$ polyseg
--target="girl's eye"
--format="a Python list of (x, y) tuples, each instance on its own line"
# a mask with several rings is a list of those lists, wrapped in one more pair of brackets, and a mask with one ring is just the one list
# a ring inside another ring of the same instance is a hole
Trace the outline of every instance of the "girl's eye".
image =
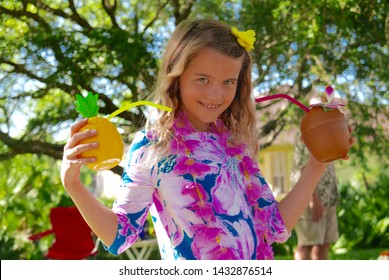
[(199, 82), (204, 84), (207, 83), (208, 83), (208, 79), (204, 77), (202, 77), (198, 78), (198, 80)]
[(223, 83), (228, 86), (230, 85), (234, 85), (235, 83), (235, 81), (233, 80), (228, 80)]

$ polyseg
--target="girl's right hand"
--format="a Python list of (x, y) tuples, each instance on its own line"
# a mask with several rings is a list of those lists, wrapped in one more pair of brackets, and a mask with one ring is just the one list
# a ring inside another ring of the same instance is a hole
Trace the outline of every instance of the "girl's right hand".
[(80, 172), (81, 166), (95, 161), (95, 158), (84, 158), (79, 155), (82, 153), (91, 150), (96, 149), (99, 143), (95, 142), (84, 144), (80, 144), (80, 141), (90, 138), (96, 135), (97, 132), (94, 130), (88, 130), (83, 132), (79, 132), (80, 129), (88, 123), (88, 119), (84, 119), (75, 123), (71, 126), (70, 131), (69, 137), (67, 143), (64, 147), (64, 151), (63, 156), (61, 167), (61, 178), (62, 182), (65, 187), (68, 185), (79, 181)]

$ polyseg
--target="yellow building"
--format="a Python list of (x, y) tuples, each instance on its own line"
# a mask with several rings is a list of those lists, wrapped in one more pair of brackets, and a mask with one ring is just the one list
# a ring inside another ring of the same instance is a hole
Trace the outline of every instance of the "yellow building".
[(272, 145), (260, 151), (259, 166), (261, 170), (264, 177), (271, 188), (273, 192), (277, 199), (281, 199), (286, 193), (288, 193), (292, 186), (291, 180), (293, 164), (293, 154), (294, 148), (291, 143), (281, 143)]
[[(299, 128), (296, 124), (295, 126), (288, 126), (283, 128), (282, 131), (278, 132), (273, 131), (266, 137), (260, 138), (260, 146), (271, 144), (265, 148), (261, 148), (259, 154), (259, 167), (264, 177), (278, 200), (284, 197), (290, 190), (293, 186), (295, 181), (293, 169), (294, 147), (296, 141), (300, 141), (300, 137), (298, 134)], [(267, 107), (265, 107), (256, 111), (257, 117), (258, 129), (259, 129), (270, 120), (277, 121), (277, 112), (290, 105), (289, 101), (285, 100), (280, 100), (279, 102)], [(275, 138), (274, 134), (278, 135)]]

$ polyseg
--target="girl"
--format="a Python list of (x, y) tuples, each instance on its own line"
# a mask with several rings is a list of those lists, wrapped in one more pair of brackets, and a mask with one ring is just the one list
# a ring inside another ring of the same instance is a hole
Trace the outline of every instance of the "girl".
[(91, 228), (113, 254), (121, 253), (134, 243), (142, 229), (149, 210), (152, 214), (162, 259), (273, 259), (271, 243), (276, 242), (285, 242), (303, 210), (308, 203), (318, 181), (326, 166), (311, 157), (300, 179), (288, 195), (278, 204), (257, 166), (258, 144), (255, 129), (254, 103), (251, 94), (251, 58), (249, 52), (254, 40), (252, 31), (244, 33), (213, 20), (182, 21), (177, 27), (167, 45), (154, 94), (156, 102), (172, 108), (172, 113), (162, 112), (157, 120), (148, 122), (146, 128), (136, 134), (129, 151), (118, 196), (112, 209), (106, 208), (85, 188), (79, 178), (81, 165), (95, 161), (93, 158), (79, 158), (82, 152), (96, 148), (99, 143), (77, 144), (82, 140), (94, 136), (96, 131), (76, 132), (88, 122), (83, 120), (72, 125), (68, 142), (65, 147), (61, 171), (63, 185)]

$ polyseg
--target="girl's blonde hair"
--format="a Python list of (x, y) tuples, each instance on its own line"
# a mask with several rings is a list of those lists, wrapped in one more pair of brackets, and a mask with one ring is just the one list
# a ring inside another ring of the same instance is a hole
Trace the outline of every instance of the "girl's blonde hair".
[(243, 56), (242, 68), (239, 75), (236, 94), (232, 103), (229, 107), (220, 117), (228, 129), (231, 131), (233, 143), (246, 143), (251, 151), (257, 156), (258, 150), (258, 140), (255, 126), (254, 103), (251, 95), (252, 91), (252, 83), (251, 79), (252, 63), (250, 55), (238, 42), (236, 37), (231, 32), (231, 28), (227, 25), (214, 20), (204, 19), (199, 20), (186, 20), (178, 24), (169, 41), (166, 48), (159, 71), (158, 78), (155, 89), (153, 93), (153, 101), (172, 108), (172, 112), (161, 111), (159, 117), (152, 123), (149, 119), (146, 126), (155, 133), (156, 146), (162, 148), (165, 152), (169, 142), (173, 136), (171, 131), (174, 120), (180, 108), (180, 99), (179, 78), (194, 57), (205, 47), (209, 47), (223, 54), (233, 58), (239, 58)]

